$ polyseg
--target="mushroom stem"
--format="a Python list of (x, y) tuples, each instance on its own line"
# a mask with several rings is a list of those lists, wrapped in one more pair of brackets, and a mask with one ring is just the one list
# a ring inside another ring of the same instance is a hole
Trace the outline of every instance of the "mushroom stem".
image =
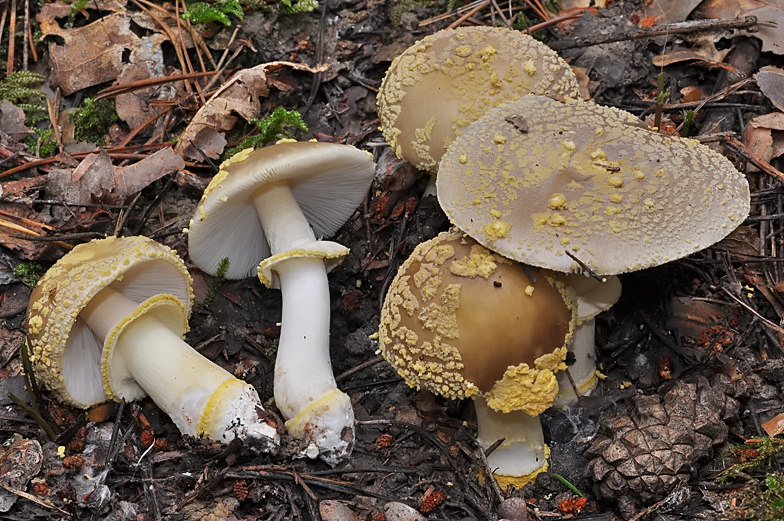
[[(293, 251), (300, 247), (318, 244), (310, 227), (288, 185), (282, 182), (266, 185), (253, 199), (273, 257), (277, 255), (281, 257), (271, 268), (277, 275), (282, 295), (281, 333), (275, 367), (274, 389), (276, 404), (287, 421), (286, 426), (290, 434), (305, 443), (303, 454), (311, 458), (319, 456), (333, 466), (350, 453), (353, 445), (353, 411), (349, 397), (338, 390), (332, 370), (329, 352), (329, 335), (330, 315), (329, 290), (324, 259), (312, 251), (304, 253)], [(293, 253), (289, 258), (284, 255), (289, 252)]]
[[(112, 352), (111, 373), (125, 375), (120, 381), (113, 384), (108, 372), (107, 363), (103, 363), (104, 383), (108, 394), (121, 398), (134, 398), (124, 387), (126, 383), (135, 384), (142, 388), (164, 412), (170, 416), (182, 433), (227, 442), (236, 437), (244, 438), (265, 450), (278, 443), (275, 426), (267, 423), (258, 414), (263, 408), (256, 392), (251, 385), (238, 379), (197, 352), (151, 313), (145, 313), (145, 305), (153, 299), (140, 304), (109, 288), (104, 288), (82, 310), (80, 317), (102, 343), (117, 334), (117, 342)], [(116, 326), (127, 320), (131, 321), (120, 330)]]
[(285, 252), (302, 245), (314, 242), (316, 239), (311, 228), (300, 207), (293, 195), (289, 185), (282, 181), (266, 184), (255, 196), (253, 201), (260, 221), (264, 230), (272, 255)]
[[(580, 396), (589, 395), (596, 385), (598, 380), (596, 373), (597, 369), (595, 350), (595, 321), (593, 317), (579, 322), (574, 332), (573, 342), (568, 350), (575, 355), (575, 362), (568, 366), (569, 374), (574, 382)], [(577, 403), (577, 397), (565, 371), (556, 374), (559, 387), (559, 393), (555, 404), (562, 405), (572, 405)]]
[(490, 408), (484, 398), (475, 397), (474, 402), (477, 418), (478, 430), (477, 441), (484, 448), (488, 448), (501, 438), (505, 441), (487, 457), (489, 466), (504, 490), (509, 483), (521, 487), (547, 468), (547, 456), (548, 450), (545, 444), (541, 423), (538, 417), (529, 415), (521, 411), (514, 411), (507, 413), (498, 412)]

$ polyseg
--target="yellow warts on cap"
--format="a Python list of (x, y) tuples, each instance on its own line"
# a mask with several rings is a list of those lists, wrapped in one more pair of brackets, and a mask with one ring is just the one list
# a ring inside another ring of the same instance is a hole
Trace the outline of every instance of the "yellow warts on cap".
[(470, 255), (452, 261), (449, 266), (449, 271), (458, 276), (474, 278), (473, 277), (480, 276), (487, 280), (497, 267), (495, 255), (481, 245), (476, 244), (471, 247)]
[(535, 289), (534, 287), (529, 285), (529, 286), (526, 287), (525, 292), (527, 296), (533, 296), (534, 290)]
[[(292, 143), (296, 143), (297, 141), (296, 139), (290, 138), (281, 138), (275, 142), (275, 144)], [(314, 141), (316, 140), (312, 140), (310, 141)]]
[(484, 225), (484, 234), (488, 241), (492, 243), (500, 239), (507, 237), (512, 226), (511, 222), (505, 221), (497, 221)]
[(533, 416), (538, 415), (551, 406), (558, 393), (558, 384), (554, 372), (566, 369), (565, 361), (568, 348), (563, 347), (536, 359), (534, 369), (525, 364), (508, 368), (501, 380), (496, 383), (490, 391), (484, 395), (490, 408), (506, 413), (516, 410), (521, 410)]

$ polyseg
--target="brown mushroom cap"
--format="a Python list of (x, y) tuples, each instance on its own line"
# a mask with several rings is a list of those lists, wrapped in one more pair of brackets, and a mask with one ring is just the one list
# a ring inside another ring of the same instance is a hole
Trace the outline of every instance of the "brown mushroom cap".
[(490, 406), (498, 410), (523, 410), (536, 415), (548, 406), (558, 391), (553, 372), (564, 368), (563, 361), (574, 326), (574, 296), (567, 287), (551, 278), (544, 270), (532, 269), (536, 282), (531, 282), (523, 267), (490, 251), (458, 232), (449, 232), (419, 245), (401, 267), (390, 287), (383, 306), (379, 338), (382, 352), (411, 386), (422, 387), (451, 398), (467, 398), (482, 392)]
[(27, 336), (32, 366), (38, 380), (67, 404), (85, 408), (106, 400), (101, 372), (101, 360), (103, 343), (95, 339), (91, 331), (78, 316), (86, 304), (102, 289), (109, 287), (140, 304), (155, 295), (165, 293), (173, 295), (181, 304), (185, 321), (189, 317), (193, 298), (190, 277), (180, 257), (171, 249), (145, 237), (109, 238), (81, 244), (64, 256), (44, 274), (32, 292), (27, 314)]
[(463, 27), (440, 31), (419, 41), (394, 60), (382, 82), (377, 101), (384, 137), (400, 158), (406, 159), (421, 169), (434, 169), (449, 145), (469, 125), (491, 109), (530, 93), (545, 95), (559, 99), (579, 97), (579, 85), (568, 64), (542, 43), (518, 31), (488, 27)]
[(458, 138), (442, 160), (437, 181), (439, 202), (454, 224), (489, 248), (517, 261), (564, 272), (579, 271), (582, 267), (567, 252), (601, 275), (610, 275), (647, 268), (686, 256), (719, 241), (742, 222), (749, 212), (749, 189), (747, 181), (726, 158), (693, 140), (667, 136), (641, 127), (639, 120), (626, 112), (581, 101), (562, 103), (540, 96), (528, 96), (488, 113)]

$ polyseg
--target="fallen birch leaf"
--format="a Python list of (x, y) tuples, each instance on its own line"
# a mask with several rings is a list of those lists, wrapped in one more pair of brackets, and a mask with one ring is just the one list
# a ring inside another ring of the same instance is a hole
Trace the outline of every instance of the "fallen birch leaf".
[(757, 16), (758, 24), (754, 27), (759, 31), (750, 33), (740, 29), (741, 34), (747, 34), (762, 41), (762, 51), (784, 54), (784, 33), (781, 29), (784, 24), (784, 0), (704, 0), (697, 9), (700, 18), (731, 18), (739, 16)]
[(717, 50), (714, 43), (714, 38), (712, 34), (707, 33), (696, 36), (692, 42), (690, 47), (686, 48), (676, 47), (671, 50), (659, 55), (655, 56), (651, 63), (658, 67), (664, 67), (675, 63), (692, 60), (702, 61), (713, 67), (720, 67), (723, 61), (730, 49)]
[(761, 90), (779, 110), (784, 110), (784, 70), (778, 68), (773, 66), (764, 66), (754, 76)]
[(169, 148), (165, 148), (136, 163), (125, 167), (114, 167), (115, 186), (112, 193), (121, 200), (141, 190), (153, 182), (168, 174), (175, 172), (185, 167), (185, 161)]
[(643, 3), (639, 17), (642, 19), (650, 16), (655, 18), (657, 25), (664, 24), (681, 22), (687, 19), (690, 13), (699, 5), (702, 0), (647, 0)]
[(776, 112), (752, 118), (747, 126), (743, 129), (743, 143), (749, 150), (768, 162), (775, 158), (784, 154), (784, 113), (780, 112)]
[(774, 437), (784, 432), (784, 413), (781, 413), (776, 416), (770, 420), (762, 424), (763, 430), (767, 433), (769, 437)]
[(49, 43), (49, 50), (52, 69), (52, 81), (61, 88), (64, 95), (69, 95), (79, 90), (117, 78), (124, 66), (122, 53), (132, 49), (132, 44), (141, 40), (130, 29), (131, 16), (126, 13), (114, 13), (78, 29), (65, 30), (56, 23), (56, 18), (62, 16), (65, 4), (70, 14), (70, 6), (61, 2), (46, 4), (36, 18), (40, 22), (43, 35), (55, 35), (64, 39), (64, 44)]
[(305, 65), (286, 62), (271, 62), (240, 71), (227, 81), (225, 85), (215, 93), (195, 115), (180, 137), (173, 151), (186, 159), (205, 161), (203, 154), (212, 159), (217, 159), (224, 150), (226, 143), (225, 132), (233, 128), (239, 116), (248, 121), (258, 116), (261, 104), (260, 100), (269, 93), (266, 81), (266, 72), (285, 66), (314, 73), (321, 72), (324, 68), (313, 69)]

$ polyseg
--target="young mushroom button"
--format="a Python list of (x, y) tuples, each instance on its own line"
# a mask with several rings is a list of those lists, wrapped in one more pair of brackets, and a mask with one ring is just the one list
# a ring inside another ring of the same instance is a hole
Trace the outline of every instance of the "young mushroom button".
[(240, 437), (258, 451), (276, 450), (279, 441), (274, 420), (269, 419), (254, 388), (200, 355), (183, 341), (192, 302), (190, 278), (180, 258), (170, 249), (144, 237), (111, 238), (78, 245), (62, 258), (41, 278), (31, 295), (27, 318), (27, 334), (31, 352), (30, 359), (38, 380), (68, 404), (85, 408), (110, 398), (116, 400), (133, 400), (149, 395), (162, 410), (169, 415), (183, 434), (202, 436), (225, 443)]
[(569, 65), (553, 51), (533, 38), (518, 31), (488, 27), (462, 27), (439, 31), (414, 44), (394, 60), (381, 84), (377, 98), (378, 110), (384, 137), (399, 157), (406, 159), (419, 169), (434, 171), (447, 148), (473, 122), (492, 109), (531, 93), (548, 96), (560, 100), (579, 97), (579, 85)]
[(559, 390), (554, 373), (565, 368), (564, 361), (575, 323), (575, 302), (573, 292), (553, 273), (534, 268), (527, 271), (524, 267), (490, 251), (459, 232), (448, 232), (419, 245), (400, 268), (390, 287), (382, 308), (379, 336), (381, 351), (410, 386), (425, 389), (452, 399), (474, 398), (476, 402), (480, 441), (487, 447), (502, 437), (507, 439), (491, 456), (491, 467), (498, 468), (497, 476), (519, 484), (543, 469), (546, 461), (541, 426), (535, 417), (551, 405)]
[(244, 278), (256, 273), (265, 285), (281, 289), (283, 300), (281, 331), (274, 380), (276, 405), (287, 420), (286, 429), (304, 446), (301, 454), (312, 458), (319, 456), (330, 464), (335, 464), (350, 454), (353, 444), (353, 411), (348, 396), (337, 389), (329, 358), (329, 329), (330, 309), (327, 273), (349, 251), (343, 245), (319, 239), (333, 235), (354, 212), (364, 198), (372, 180), (375, 168), (370, 154), (350, 146), (315, 142), (286, 142), (253, 151), (247, 149), (225, 163), (207, 188), (192, 220), (189, 232), (189, 251), (192, 261), (203, 270), (214, 274), (222, 258), (229, 258), (228, 278)]

